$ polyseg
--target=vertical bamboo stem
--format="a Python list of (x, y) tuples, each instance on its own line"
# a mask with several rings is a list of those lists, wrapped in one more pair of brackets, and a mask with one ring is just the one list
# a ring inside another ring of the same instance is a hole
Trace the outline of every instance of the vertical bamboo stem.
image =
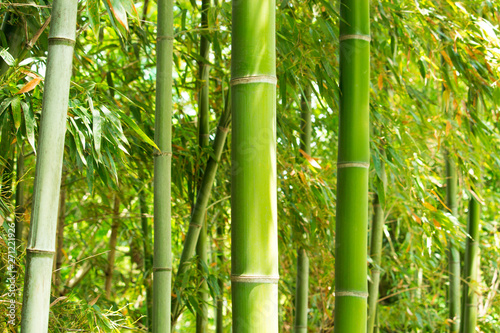
[(114, 270), (116, 253), (116, 247), (118, 235), (119, 221), (119, 207), (120, 203), (119, 198), (116, 193), (114, 197), (113, 214), (109, 246), (108, 259), (107, 257), (108, 264), (106, 272), (105, 289), (106, 297), (109, 299), (111, 295), (112, 281), (113, 274)]
[[(141, 217), (141, 226), (143, 237), (143, 264), (144, 270), (147, 274), (144, 279), (144, 287), (146, 291), (146, 304), (147, 314), (145, 322), (146, 327), (151, 331), (152, 313), (152, 285), (151, 280), (152, 258), (150, 249), (151, 235), (150, 229), (147, 216), (147, 207), (144, 190), (140, 190), (138, 194), (139, 198), (140, 211)], [(142, 169), (139, 169), (139, 174), (143, 175)], [(140, 179), (144, 179), (144, 177), (140, 175)]]
[[(384, 211), (379, 200), (379, 195), (375, 194), (373, 202), (373, 208), (374, 210), (372, 224), (370, 250), (370, 254), (373, 264), (371, 271), (371, 281), (369, 284), (368, 313), (367, 333), (372, 333), (374, 330), (377, 311), (377, 306), (379, 291), (381, 268), (380, 269), (382, 254), (383, 231), (385, 222), (384, 217)], [(383, 188), (385, 191), (386, 184), (385, 167), (385, 163), (381, 163), (381, 168)]]
[(275, 0), (234, 0), (232, 4), (232, 53), (231, 74), (233, 121), (232, 154), (232, 200), (231, 204), (232, 222), (231, 244), (232, 260), (232, 298), (233, 332), (238, 333), (254, 332), (265, 333), (275, 333), (279, 331), (278, 316), (278, 251), (276, 185), (276, 87)]
[[(295, 305), (295, 314), (294, 331), (297, 333), (307, 333), (308, 292), (309, 260), (306, 251), (302, 248), (298, 249), (297, 264), (296, 290)], [(312, 114), (311, 105), (311, 97), (312, 89), (310, 85), (307, 85), (301, 98), (301, 123), (300, 144), (301, 148), (306, 154), (311, 155)]]
[(368, 0), (342, 0), (340, 8), (340, 111), (337, 176), (337, 190), (335, 251), (335, 333), (365, 333), (367, 324), (367, 245), (368, 195), (368, 172), (370, 159), (369, 138), (369, 90), (370, 68), (370, 20)]
[(24, 175), (24, 155), (21, 147), (17, 160), (16, 175), (17, 179), (16, 180), (15, 209), (15, 225), (16, 249), (17, 253), (22, 252), (21, 247), (23, 239), (24, 219), (25, 210), (24, 193), (24, 180), (21, 179)]
[(63, 257), (64, 229), (66, 210), (65, 211), (66, 201), (66, 193), (65, 180), (66, 178), (64, 174), (61, 181), (62, 182), (60, 192), (59, 206), (58, 215), (57, 230), (56, 239), (56, 257), (55, 266), (54, 281), (55, 289), (60, 296), (64, 290), (64, 286), (62, 286), (61, 272), (60, 270), (62, 266)]
[(160, 150), (155, 152), (154, 167), (154, 247), (153, 270), (153, 333), (169, 333), (171, 320), (171, 290), (172, 268), (171, 233), (171, 193), (172, 125), (172, 72), (174, 32), (173, 25), (173, 0), (158, 0), (158, 15), (157, 60), (156, 102), (155, 125), (155, 142)]
[(26, 272), (24, 286), (21, 331), (25, 333), (46, 333), (48, 329), (49, 309), (53, 256), (54, 258), (58, 205), (64, 147), (64, 138), (66, 126), (66, 117), (68, 106), (70, 82), (72, 70), (72, 62), (75, 39), (77, 8), (78, 2), (74, 0), (53, 0), (52, 5), (52, 21), (49, 36), (48, 60), (47, 64), (43, 99), (41, 123), (33, 199), (33, 206), (27, 252)]
[(463, 290), (462, 316), (460, 333), (472, 333), (476, 332), (477, 319), (478, 315), (478, 273), (480, 260), (479, 253), (480, 212), (481, 207), (479, 203), (475, 198), (471, 198), (469, 202), (468, 222), (467, 229), (468, 235), (466, 242), (465, 262)]

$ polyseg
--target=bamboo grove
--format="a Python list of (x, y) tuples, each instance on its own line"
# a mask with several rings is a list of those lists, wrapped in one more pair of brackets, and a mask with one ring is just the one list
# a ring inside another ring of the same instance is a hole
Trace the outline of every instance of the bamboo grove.
[(0, 330), (8, 332), (316, 332), (493, 332), (500, 327), (500, 173), (500, 4), (489, 0), (466, 1), (268, 0), (147, 0), (135, 2), (127, 0), (10, 0), (0, 3), (0, 165), (1, 277)]

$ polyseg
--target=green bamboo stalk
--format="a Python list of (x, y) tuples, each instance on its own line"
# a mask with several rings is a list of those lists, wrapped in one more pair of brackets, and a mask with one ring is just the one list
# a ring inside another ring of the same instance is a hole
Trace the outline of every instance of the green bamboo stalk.
[[(209, 147), (209, 121), (210, 117), (209, 108), (209, 61), (210, 43), (207, 37), (207, 31), (202, 31), (200, 38), (200, 55), (203, 60), (199, 62), (199, 98), (198, 105), (199, 109), (198, 114), (199, 144), (200, 148)], [(208, 295), (209, 291), (207, 282), (203, 279), (198, 296), (198, 307), (200, 311), (196, 313), (196, 333), (203, 333), (207, 331), (208, 319)], [(199, 270), (203, 270), (201, 262), (207, 264), (208, 260), (207, 251), (208, 242), (207, 237), (207, 222), (205, 216), (196, 247), (196, 252), (200, 261)], [(210, 0), (202, 0), (201, 15), (201, 29), (208, 29), (208, 13), (210, 9)]]
[(217, 257), (218, 261), (217, 265), (219, 269), (218, 270), (218, 277), (217, 275), (219, 289), (220, 293), (216, 301), (216, 333), (223, 333), (224, 328), (223, 321), (223, 311), (224, 289), (224, 281), (222, 277), (222, 267), (224, 263), (224, 256), (223, 245), (222, 243), (224, 239), (224, 228), (223, 219), (220, 219), (217, 225), (216, 231), (217, 243), (218, 247), (217, 252)]
[[(372, 260), (373, 266), (371, 270), (371, 280), (369, 284), (368, 311), (367, 333), (373, 333), (374, 331), (377, 310), (377, 306), (380, 280), (382, 251), (383, 231), (385, 222), (384, 217), (384, 211), (379, 200), (379, 194), (374, 194), (373, 206), (374, 212), (373, 214), (371, 236), (370, 251), (370, 256)], [(386, 186), (385, 163), (381, 163), (381, 168), (382, 178), (380, 181), (382, 182), (384, 192)], [(383, 190), (379, 188), (378, 191)]]
[(157, 57), (156, 103), (155, 124), (155, 142), (159, 149), (154, 156), (154, 241), (153, 274), (153, 333), (170, 333), (171, 303), (172, 259), (171, 242), (171, 170), (172, 148), (171, 144), (172, 138), (172, 73), (174, 32), (173, 25), (173, 0), (158, 0), (157, 4), (158, 8)]
[(337, 172), (337, 190), (335, 252), (335, 333), (365, 333), (367, 329), (367, 254), (368, 185), (368, 172), (370, 159), (369, 138), (369, 90), (370, 68), (370, 17), (368, 0), (342, 0), (340, 8), (340, 115)]
[(295, 312), (294, 331), (296, 333), (307, 333), (307, 321), (308, 299), (308, 289), (309, 267), (309, 259), (306, 252), (303, 248), (298, 249), (297, 266), (296, 289), (295, 303), (295, 307), (296, 313)]
[(60, 297), (64, 290), (64, 286), (62, 285), (61, 272), (63, 257), (64, 233), (64, 229), (66, 210), (65, 211), (66, 203), (66, 188), (64, 183), (66, 178), (64, 174), (63, 174), (61, 182), (62, 184), (60, 191), (59, 205), (57, 226), (56, 239), (56, 255), (54, 277), (54, 284), (56, 292)]
[(232, 304), (233, 332), (238, 333), (252, 332), (267, 333), (278, 332), (278, 282), (279, 278), (278, 265), (277, 207), (276, 168), (276, 89), (275, 0), (237, 0), (232, 2), (232, 49), (231, 80), (233, 117), (231, 206), (232, 220), (231, 247), (232, 259), (231, 277), (232, 285)]
[[(460, 322), (460, 255), (456, 242), (450, 237), (448, 237), (448, 249), (449, 283), (449, 317), (450, 321), (449, 328), (449, 333), (455, 333), (459, 332)], [(447, 185), (446, 194), (447, 205), (453, 216), (457, 217), (457, 175), (454, 161), (449, 157), (449, 153), (445, 152), (446, 178)]]
[(468, 236), (466, 240), (465, 265), (464, 275), (462, 313), (462, 318), (460, 330), (461, 333), (471, 333), (476, 332), (477, 319), (478, 313), (478, 274), (480, 261), (479, 250), (480, 215), (481, 205), (475, 198), (471, 198), (469, 202), (468, 223), (467, 228)]
[[(297, 333), (307, 333), (308, 292), (309, 260), (306, 251), (302, 248), (298, 249), (297, 264), (296, 290), (295, 305), (295, 312), (294, 331)], [(312, 87), (307, 85), (301, 98), (301, 122), (300, 147), (306, 154), (311, 155), (312, 120), (311, 99)]]
[[(210, 196), (216, 173), (225, 143), (231, 120), (231, 106), (229, 101), (232, 100), (228, 92), (225, 108), (220, 118), (216, 134), (215, 139), (212, 145), (213, 154), (211, 154), (207, 163), (193, 209), (187, 234), (185, 240), (178, 271), (175, 277), (175, 284), (178, 285), (182, 283), (182, 276), (190, 266), (186, 264), (194, 255), (197, 242), (205, 217), (206, 209)], [(178, 294), (177, 297), (172, 299), (172, 326), (174, 326), (183, 309), (183, 305), (180, 301), (182, 295)]]
[[(146, 291), (146, 303), (147, 315), (145, 319), (145, 326), (151, 331), (152, 307), (153, 303), (152, 292), (151, 276), (152, 262), (152, 258), (150, 249), (151, 235), (147, 215), (147, 207), (145, 195), (144, 190), (140, 190), (138, 193), (140, 210), (141, 218), (141, 226), (143, 237), (143, 265), (145, 274), (144, 281), (144, 287)], [(140, 179), (144, 179), (144, 173), (139, 168)]]
[(111, 233), (109, 243), (109, 250), (107, 259), (108, 263), (106, 271), (105, 290), (106, 298), (110, 299), (111, 293), (112, 283), (112, 279), (114, 270), (116, 253), (116, 246), (118, 237), (119, 219), (119, 209), (120, 203), (119, 198), (116, 193), (114, 196), (113, 215), (111, 229)]
[(21, 147), (17, 160), (16, 173), (16, 183), (15, 206), (15, 224), (16, 250), (18, 254), (21, 252), (21, 248), (23, 239), (24, 219), (24, 214), (26, 209), (24, 199), (24, 180), (21, 179), (24, 175), (24, 155)]
[(33, 198), (33, 206), (27, 250), (26, 272), (24, 286), (21, 331), (25, 333), (47, 333), (48, 326), (52, 268), (54, 256), (58, 206), (64, 147), (64, 140), (68, 105), (73, 53), (75, 41), (77, 8), (78, 0), (53, 0), (52, 5), (52, 22), (49, 35), (49, 43), (39, 139), (38, 155)]

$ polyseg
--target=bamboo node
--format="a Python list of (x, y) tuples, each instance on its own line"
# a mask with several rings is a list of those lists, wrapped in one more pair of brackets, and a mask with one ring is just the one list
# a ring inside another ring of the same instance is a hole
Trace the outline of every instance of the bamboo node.
[(48, 40), (48, 44), (51, 45), (65, 45), (73, 47), (75, 44), (76, 43), (75, 40), (69, 38), (61, 37), (49, 37)]
[(173, 41), (175, 38), (172, 36), (157, 36), (156, 40), (157, 42), (160, 41), (164, 40)]
[(369, 294), (367, 292), (353, 291), (338, 291), (336, 292), (335, 293), (335, 297), (353, 297), (364, 298), (368, 298)]
[(232, 86), (243, 84), (258, 83), (269, 83), (275, 85), (277, 84), (277, 77), (273, 75), (249, 75), (251, 76), (246, 76), (234, 78), (231, 79), (230, 84)]
[(347, 162), (337, 162), (337, 169), (346, 168), (364, 168), (368, 169), (370, 165), (368, 162), (353, 162), (349, 161)]
[(170, 271), (171, 273), (172, 269), (173, 268), (163, 267), (153, 267), (153, 272), (168, 271)]
[(229, 129), (228, 127), (224, 127), (218, 126), (217, 128), (221, 131), (225, 133), (226, 133), (230, 130)]
[(370, 35), (354, 34), (347, 34), (349, 35), (344, 35), (340, 36), (339, 41), (342, 42), (340, 41), (355, 39), (362, 40), (370, 42), (371, 41), (371, 37)]
[(26, 251), (31, 254), (35, 255), (46, 256), (51, 256), (55, 255), (56, 252), (54, 251), (48, 250), (34, 249), (28, 248)]
[(172, 156), (172, 152), (163, 152), (156, 150), (153, 152), (153, 156), (157, 157), (158, 156)]
[(277, 284), (279, 281), (279, 275), (250, 275), (244, 274), (242, 275), (231, 275), (231, 282), (240, 283), (260, 283)]
[(307, 326), (301, 325), (296, 325), (295, 328), (298, 329), (302, 329), (307, 328)]
[(189, 226), (190, 227), (200, 228), (203, 226), (199, 224), (190, 223)]

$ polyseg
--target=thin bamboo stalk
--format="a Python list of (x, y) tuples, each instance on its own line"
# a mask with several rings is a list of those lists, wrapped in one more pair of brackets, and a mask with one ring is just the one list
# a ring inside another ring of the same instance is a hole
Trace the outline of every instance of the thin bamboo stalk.
[[(200, 55), (203, 60), (199, 62), (199, 98), (198, 105), (199, 109), (198, 114), (199, 145), (202, 149), (209, 146), (209, 121), (210, 117), (209, 106), (209, 61), (210, 43), (207, 37), (207, 31), (202, 31), (200, 38)], [(199, 311), (196, 315), (196, 333), (203, 333), (207, 331), (208, 319), (208, 296), (209, 292), (207, 283), (204, 279), (201, 283), (200, 290), (198, 294), (198, 305)], [(196, 250), (200, 263), (198, 269), (203, 272), (202, 263), (207, 264), (208, 260), (207, 251), (208, 242), (207, 237), (207, 222), (205, 216), (198, 240)], [(210, 0), (202, 0), (201, 15), (201, 29), (208, 29), (208, 13), (210, 9)]]
[(370, 66), (370, 17), (368, 0), (342, 0), (340, 7), (340, 114), (337, 171), (337, 188), (335, 254), (335, 333), (366, 333), (367, 326), (367, 260), (368, 181), (368, 174), (370, 158), (369, 139), (369, 88)]
[[(151, 249), (150, 251), (151, 234), (147, 216), (148, 214), (147, 207), (144, 190), (138, 192), (140, 209), (141, 217), (141, 226), (143, 237), (143, 264), (144, 270), (147, 274), (144, 279), (144, 287), (146, 291), (146, 310), (147, 315), (145, 320), (145, 324), (148, 329), (151, 329), (152, 311), (153, 298), (152, 297), (152, 282), (151, 278), (152, 260)], [(144, 179), (142, 170), (138, 172), (141, 176), (140, 179)]]
[[(448, 237), (448, 255), (449, 277), (449, 317), (450, 321), (449, 328), (449, 333), (458, 333), (460, 326), (460, 255), (456, 242), (450, 237)], [(447, 205), (453, 216), (457, 216), (457, 177), (456, 168), (454, 162), (450, 157), (448, 152), (445, 153), (446, 177), (446, 181), (447, 185), (446, 194)]]
[[(371, 235), (370, 256), (374, 265), (371, 270), (371, 282), (369, 282), (368, 314), (367, 332), (370, 333), (374, 332), (377, 310), (377, 306), (380, 280), (382, 251), (383, 231), (385, 222), (384, 217), (384, 211), (379, 200), (379, 195), (375, 193), (373, 204), (374, 211), (373, 215)], [(380, 180), (383, 184), (384, 192), (386, 186), (385, 163), (381, 163), (381, 172), (384, 178)]]
[(253, 332), (266, 333), (274, 333), (279, 331), (278, 314), (278, 259), (276, 161), (276, 87), (275, 0), (239, 0), (232, 2), (232, 46), (231, 79), (233, 119), (232, 153), (231, 248), (232, 260), (231, 264), (233, 333)]
[(460, 330), (461, 333), (472, 333), (476, 332), (476, 328), (478, 315), (478, 274), (480, 261), (479, 252), (480, 213), (481, 207), (480, 203), (475, 198), (471, 198), (469, 202), (468, 222), (467, 227), (468, 236), (466, 240), (465, 265), (464, 274), (462, 313), (462, 318)]
[(159, 149), (155, 154), (154, 163), (154, 247), (153, 270), (153, 333), (170, 333), (171, 307), (172, 254), (171, 245), (171, 188), (172, 132), (172, 82), (173, 42), (174, 38), (173, 25), (173, 0), (158, 0), (157, 5), (158, 9), (157, 62), (156, 101), (155, 124), (155, 142)]
[(109, 243), (109, 249), (107, 261), (108, 261), (108, 265), (106, 271), (105, 289), (106, 297), (109, 299), (111, 295), (112, 281), (113, 274), (114, 270), (116, 253), (116, 246), (118, 237), (119, 219), (119, 209), (120, 203), (119, 198), (117, 194), (115, 194), (114, 197), (113, 212), (113, 216), (111, 228), (111, 233)]
[[(298, 249), (297, 262), (296, 292), (295, 303), (295, 312), (294, 331), (297, 333), (307, 333), (307, 327), (308, 295), (309, 261), (306, 251), (302, 248)], [(300, 147), (306, 154), (311, 155), (312, 120), (311, 99), (312, 87), (307, 85), (301, 98), (301, 120)]]
[(57, 294), (61, 295), (65, 287), (62, 284), (61, 274), (61, 270), (63, 259), (64, 232), (64, 228), (66, 211), (66, 193), (65, 180), (66, 178), (64, 174), (61, 181), (62, 182), (61, 186), (59, 203), (58, 218), (57, 226), (56, 243), (56, 256), (54, 278), (54, 283)]
[[(184, 243), (183, 249), (179, 265), (179, 269), (175, 277), (175, 281), (176, 285), (182, 283), (182, 276), (190, 266), (186, 264), (194, 255), (196, 246), (202, 225), (205, 218), (206, 210), (218, 166), (226, 140), (231, 120), (231, 106), (229, 101), (231, 100), (229, 92), (226, 101), (225, 109), (220, 118), (216, 134), (215, 139), (212, 145), (213, 154), (211, 154), (207, 163), (192, 213), (188, 230)], [(174, 326), (183, 309), (183, 304), (179, 301), (182, 295), (178, 294), (177, 297), (172, 299), (172, 326)]]
[(65, 130), (68, 105), (73, 53), (75, 41), (77, 8), (78, 0), (53, 0), (52, 5), (52, 22), (49, 35), (49, 43), (39, 139), (38, 155), (33, 198), (33, 206), (27, 252), (26, 271), (24, 287), (21, 329), (22, 333), (47, 333), (48, 327), (52, 268), (54, 258), (58, 204), (61, 178)]
[(21, 253), (21, 246), (23, 241), (24, 219), (24, 215), (26, 210), (25, 206), (24, 197), (24, 181), (21, 179), (24, 175), (24, 155), (21, 147), (21, 149), (17, 157), (16, 176), (16, 183), (15, 206), (15, 225), (16, 249), (17, 253)]

